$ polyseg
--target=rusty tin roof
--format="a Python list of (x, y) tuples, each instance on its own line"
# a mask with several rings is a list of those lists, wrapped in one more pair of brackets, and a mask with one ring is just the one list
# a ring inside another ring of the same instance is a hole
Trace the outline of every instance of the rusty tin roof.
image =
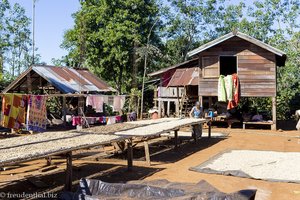
[(104, 81), (99, 78), (93, 74), (87, 69), (75, 69), (67, 67), (49, 66), (43, 66), (35, 65), (32, 66), (18, 77), (6, 88), (1, 92), (4, 93), (13, 90), (20, 85), (27, 76), (27, 74), (32, 74), (32, 71), (40, 76), (48, 82), (54, 87), (61, 92), (65, 94), (71, 93), (90, 92), (102, 92), (117, 91), (111, 87)]
[(173, 75), (168, 85), (168, 87), (184, 86), (189, 85), (198, 85), (199, 75), (199, 68), (197, 67), (194, 67), (190, 68), (185, 68), (177, 69)]

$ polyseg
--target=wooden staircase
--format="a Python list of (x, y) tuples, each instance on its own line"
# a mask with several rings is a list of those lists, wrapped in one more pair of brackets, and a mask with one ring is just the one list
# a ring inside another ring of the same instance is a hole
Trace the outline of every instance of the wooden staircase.
[(192, 108), (195, 104), (198, 99), (197, 97), (189, 97), (185, 95), (182, 95), (182, 98), (180, 99), (179, 112), (180, 113), (182, 117), (189, 117), (189, 114)]

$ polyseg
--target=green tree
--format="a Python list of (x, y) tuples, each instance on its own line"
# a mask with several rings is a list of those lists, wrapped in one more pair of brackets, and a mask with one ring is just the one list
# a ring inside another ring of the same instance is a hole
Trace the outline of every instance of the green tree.
[(8, 56), (7, 62), (8, 66), (11, 70), (11, 75), (13, 76), (21, 74), (22, 71), (32, 64), (31, 49), (31, 41), (30, 37), (31, 33), (29, 28), (30, 24), (30, 20), (25, 13), (25, 9), (18, 4), (14, 4), (11, 10), (10, 8), (9, 14), (6, 20), (7, 33), (10, 35), (9, 41)]
[[(74, 28), (65, 32), (64, 40), (62, 47), (68, 50), (67, 61), (71, 66), (83, 66), (88, 67), (97, 74), (109, 81), (116, 87), (119, 92), (129, 91), (132, 83), (132, 79), (139, 75), (138, 72), (141, 71), (133, 68), (134, 49), (146, 43), (146, 39), (150, 28), (154, 22), (158, 13), (158, 8), (154, 0), (110, 0), (112, 1), (104, 0), (99, 1), (93, 0), (88, 0), (81, 3), (82, 7), (81, 10), (74, 14), (75, 24)], [(151, 35), (151, 41), (157, 40), (155, 31)]]
[(3, 77), (4, 62), (5, 58), (5, 52), (6, 52), (9, 45), (8, 42), (9, 38), (9, 34), (7, 34), (5, 17), (6, 13), (6, 12), (10, 7), (10, 5), (8, 1), (6, 0), (2, 0), (0, 3), (0, 67), (1, 81)]

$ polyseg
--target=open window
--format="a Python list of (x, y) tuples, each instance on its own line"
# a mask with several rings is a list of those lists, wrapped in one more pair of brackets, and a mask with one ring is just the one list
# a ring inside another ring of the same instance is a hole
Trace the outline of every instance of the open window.
[(220, 70), (220, 75), (225, 75), (223, 76), (230, 75), (236, 73), (237, 73), (237, 57), (235, 56), (220, 56), (219, 60)]

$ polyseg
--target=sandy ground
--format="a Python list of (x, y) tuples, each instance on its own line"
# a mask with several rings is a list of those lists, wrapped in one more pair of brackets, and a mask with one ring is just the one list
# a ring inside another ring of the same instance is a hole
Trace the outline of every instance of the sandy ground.
[[(132, 172), (128, 172), (126, 166), (126, 155), (121, 155), (115, 156), (105, 159), (94, 159), (93, 155), (98, 153), (104, 148), (78, 151), (74, 154), (73, 189), (75, 192), (77, 186), (78, 180), (83, 177), (99, 179), (109, 182), (124, 182), (132, 180), (145, 180), (166, 179), (170, 181), (195, 183), (201, 180), (205, 180), (221, 191), (226, 192), (233, 192), (237, 190), (251, 188), (256, 188), (258, 191), (256, 199), (264, 200), (271, 199), (293, 200), (300, 199), (300, 184), (276, 182), (272, 182), (243, 178), (201, 173), (190, 171), (189, 168), (196, 166), (222, 151), (229, 149), (265, 150), (289, 152), (300, 152), (300, 132), (294, 131), (278, 132), (280, 131), (258, 130), (224, 129), (218, 129), (214, 128), (212, 132), (223, 133), (229, 135), (227, 137), (203, 138), (196, 143), (191, 140), (187, 142), (186, 138), (181, 138), (181, 145), (177, 150), (173, 149), (173, 141), (166, 138), (166, 137), (154, 140), (150, 147), (150, 152), (156, 154), (151, 156), (152, 164), (150, 167), (145, 164), (144, 159), (144, 155), (142, 146), (137, 146), (134, 150), (134, 167)], [(65, 161), (62, 157), (56, 156), (52, 161), (58, 168), (45, 172), (38, 171), (47, 164), (45, 160), (38, 160), (10, 167), (0, 173), (0, 192), (10, 192), (19, 193), (25, 191), (29, 193), (38, 192), (58, 192), (62, 191), (65, 178), (64, 170), (65, 168)], [(33, 178), (45, 183), (44, 186), (37, 187), (30, 182)], [(154, 153), (164, 150), (164, 152), (157, 154)], [(112, 147), (105, 147), (109, 151)]]

